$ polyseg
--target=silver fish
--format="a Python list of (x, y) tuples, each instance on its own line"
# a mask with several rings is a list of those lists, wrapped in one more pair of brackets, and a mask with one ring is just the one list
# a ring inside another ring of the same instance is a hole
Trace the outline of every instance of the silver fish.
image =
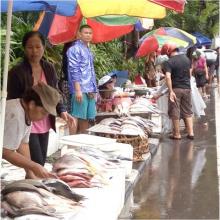
[(50, 188), (53, 193), (63, 196), (67, 198), (75, 201), (78, 202), (84, 199), (85, 199), (85, 197), (72, 191), (70, 187), (64, 182), (60, 180), (56, 179), (44, 179), (46, 180), (42, 180), (42, 183), (46, 185), (46, 186)]

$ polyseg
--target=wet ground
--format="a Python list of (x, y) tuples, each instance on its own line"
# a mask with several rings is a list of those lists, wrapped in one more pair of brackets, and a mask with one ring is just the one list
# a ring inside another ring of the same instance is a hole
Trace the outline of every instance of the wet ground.
[(214, 104), (214, 98), (213, 96), (206, 102), (207, 106), (206, 110), (208, 125), (203, 124), (200, 120), (194, 122), (195, 140), (191, 141), (183, 137), (182, 140), (170, 140), (167, 138), (163, 138), (157, 152), (150, 163), (146, 168), (144, 174), (134, 189), (134, 201), (132, 215), (132, 219), (219, 219), (219, 197), (218, 186), (217, 163), (216, 140)]

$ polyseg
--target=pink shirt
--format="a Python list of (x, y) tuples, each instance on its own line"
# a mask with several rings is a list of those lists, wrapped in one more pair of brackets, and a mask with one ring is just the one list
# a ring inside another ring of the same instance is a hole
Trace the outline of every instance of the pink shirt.
[[(35, 122), (32, 123), (32, 126), (31, 133), (40, 133), (40, 134), (48, 132), (51, 127), (50, 121), (49, 120), (49, 116), (46, 116), (45, 118), (39, 121)], [(41, 81), (47, 84), (47, 83), (44, 72), (42, 71), (41, 77), (40, 81)], [(37, 82), (33, 83), (36, 84), (36, 83)]]

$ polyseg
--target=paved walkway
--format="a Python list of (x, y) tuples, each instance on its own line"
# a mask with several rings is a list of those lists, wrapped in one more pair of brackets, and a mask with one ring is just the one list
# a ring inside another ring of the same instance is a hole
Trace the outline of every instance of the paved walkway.
[(220, 189), (219, 185), (220, 165), (220, 95), (216, 88), (211, 97), (207, 102), (207, 111), (208, 125), (204, 125), (201, 121), (196, 120), (194, 125), (195, 135), (195, 140), (191, 141), (185, 138), (180, 141), (169, 140), (167, 137), (163, 139), (157, 153), (150, 164), (146, 169), (141, 181), (136, 186), (134, 192), (134, 201), (130, 219), (215, 219), (219, 219), (219, 193)]

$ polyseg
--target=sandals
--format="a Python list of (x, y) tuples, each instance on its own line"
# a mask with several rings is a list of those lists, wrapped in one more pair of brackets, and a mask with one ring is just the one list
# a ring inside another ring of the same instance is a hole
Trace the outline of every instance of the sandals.
[(170, 135), (169, 138), (175, 140), (181, 140), (181, 137), (176, 137), (172, 135)]

